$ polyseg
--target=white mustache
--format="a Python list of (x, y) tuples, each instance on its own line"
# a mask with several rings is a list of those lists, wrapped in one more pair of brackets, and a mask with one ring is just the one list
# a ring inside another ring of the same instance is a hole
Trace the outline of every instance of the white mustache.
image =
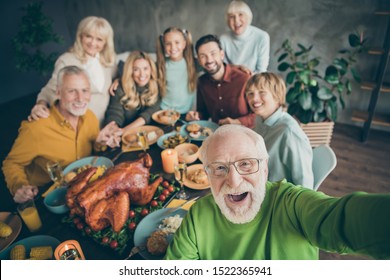
[(251, 192), (253, 191), (253, 187), (249, 182), (245, 181), (243, 181), (239, 186), (234, 188), (230, 187), (227, 183), (224, 183), (220, 190), (220, 194), (224, 195), (231, 194), (229, 195), (239, 194), (247, 192)]

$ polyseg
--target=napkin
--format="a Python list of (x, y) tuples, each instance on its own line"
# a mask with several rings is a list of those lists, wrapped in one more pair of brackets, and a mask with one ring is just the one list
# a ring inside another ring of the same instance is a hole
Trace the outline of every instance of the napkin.
[[(168, 208), (174, 208), (185, 202), (186, 202), (186, 200), (180, 199), (174, 199), (165, 207)], [(192, 201), (182, 207), (182, 209), (184, 209), (188, 211), (190, 208), (196, 201)]]

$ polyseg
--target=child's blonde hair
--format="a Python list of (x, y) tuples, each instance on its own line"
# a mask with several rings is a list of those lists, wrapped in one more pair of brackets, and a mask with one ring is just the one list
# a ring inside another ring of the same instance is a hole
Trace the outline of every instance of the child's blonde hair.
[[(124, 72), (121, 78), (121, 83), (123, 90), (125, 94), (121, 99), (121, 103), (125, 109), (129, 110), (154, 105), (158, 100), (158, 93), (157, 70), (155, 64), (151, 57), (145, 53), (141, 51), (133, 51), (129, 56), (126, 61), (124, 65)], [(151, 76), (146, 89), (141, 96), (136, 90), (136, 84), (133, 78), (133, 66), (134, 62), (139, 59), (145, 59), (149, 63), (151, 70)]]
[(156, 50), (157, 56), (157, 61), (158, 79), (160, 91), (161, 96), (165, 96), (166, 92), (166, 69), (164, 40), (164, 36), (168, 33), (173, 32), (177, 32), (181, 34), (184, 38), (186, 42), (186, 46), (183, 52), (183, 56), (186, 61), (187, 66), (188, 82), (188, 88), (190, 92), (195, 92), (197, 85), (197, 75), (196, 71), (194, 54), (193, 50), (193, 46), (191, 33), (187, 30), (174, 27), (170, 27), (165, 30), (163, 34), (158, 37), (157, 42)]
[(79, 23), (76, 35), (76, 39), (73, 45), (69, 51), (75, 54), (78, 59), (83, 63), (86, 63), (87, 59), (87, 55), (82, 45), (81, 40), (82, 35), (86, 34), (95, 33), (99, 36), (105, 39), (106, 42), (104, 47), (100, 54), (100, 63), (106, 67), (111, 66), (115, 64), (116, 55), (114, 47), (114, 41), (113, 39), (114, 35), (113, 30), (110, 24), (106, 19), (100, 17), (90, 16), (85, 18)]
[(284, 107), (286, 102), (286, 86), (284, 81), (281, 76), (275, 73), (269, 72), (262, 72), (264, 73), (259, 73), (252, 76), (247, 82), (245, 88), (245, 95), (249, 92), (254, 88), (260, 90), (264, 89), (270, 91), (273, 97), (280, 105)]

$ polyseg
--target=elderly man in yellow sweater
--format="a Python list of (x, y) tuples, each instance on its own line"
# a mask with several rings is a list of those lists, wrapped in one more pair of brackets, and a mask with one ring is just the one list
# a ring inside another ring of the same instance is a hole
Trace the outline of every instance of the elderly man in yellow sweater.
[(87, 73), (76, 66), (67, 66), (59, 71), (58, 76), (57, 94), (59, 99), (50, 109), (50, 116), (33, 122), (23, 121), (19, 130), (19, 134), (10, 152), (2, 164), (6, 182), (15, 202), (19, 203), (35, 197), (38, 192), (38, 187), (48, 183), (50, 179), (46, 169), (46, 162), (51, 161), (58, 161), (61, 166), (65, 166), (76, 160), (90, 155), (93, 150), (98, 151), (105, 146), (115, 147), (119, 145), (122, 131), (113, 121), (99, 132), (99, 122), (95, 115), (87, 107), (91, 97), (90, 81)]

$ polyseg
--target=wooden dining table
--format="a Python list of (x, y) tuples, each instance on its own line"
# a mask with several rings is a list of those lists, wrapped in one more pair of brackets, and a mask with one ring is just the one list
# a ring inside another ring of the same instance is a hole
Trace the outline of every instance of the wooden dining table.
[[(129, 240), (127, 245), (121, 254), (108, 246), (103, 246), (92, 238), (84, 234), (75, 227), (63, 222), (64, 217), (69, 216), (69, 212), (61, 215), (52, 213), (45, 207), (41, 194), (44, 192), (45, 188), (42, 188), (36, 199), (36, 205), (42, 221), (42, 227), (38, 232), (30, 233), (24, 223), (20, 233), (14, 242), (36, 235), (46, 235), (51, 236), (57, 239), (61, 242), (68, 240), (78, 240), (86, 260), (114, 260), (125, 259), (128, 255), (133, 246), (133, 241)], [(174, 180), (173, 174), (168, 174), (163, 172), (161, 156), (162, 149), (154, 142), (147, 151), (153, 159), (153, 164), (150, 170), (151, 174), (158, 174), (170, 181)], [(126, 161), (132, 161), (138, 158), (139, 153), (144, 151), (123, 152), (113, 163), (116, 164)], [(209, 189), (197, 190), (184, 187), (190, 197), (203, 196), (211, 192)], [(98, 155), (103, 156), (113, 159), (122, 150), (118, 148), (116, 149), (110, 149)], [(1, 196), (0, 201), (3, 205), (11, 205), (6, 209), (2, 209), (16, 214), (16, 204), (3, 201), (5, 198)], [(151, 125), (159, 126), (166, 133), (173, 129), (169, 126), (162, 126), (156, 123), (152, 123)], [(143, 259), (138, 253), (129, 259)], [(200, 147), (202, 141), (192, 141)], [(201, 163), (198, 159), (194, 164)], [(180, 125), (180, 121), (176, 124)]]

